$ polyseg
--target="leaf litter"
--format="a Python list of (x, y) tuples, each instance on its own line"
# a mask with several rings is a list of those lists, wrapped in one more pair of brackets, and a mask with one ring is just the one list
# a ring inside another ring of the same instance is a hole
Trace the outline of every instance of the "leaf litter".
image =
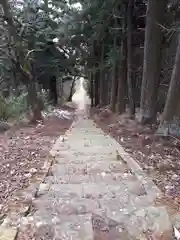
[(31, 182), (36, 181), (36, 178), (42, 174), (42, 169), (45, 161), (52, 146), (59, 135), (63, 135), (70, 126), (72, 122), (72, 118), (73, 114), (69, 109), (55, 109), (52, 113), (44, 114), (45, 119), (43, 123), (40, 123), (36, 125), (21, 124), (13, 127), (5, 133), (0, 135), (0, 211), (1, 215), (7, 210), (7, 206), (8, 202), (16, 192), (29, 186)]

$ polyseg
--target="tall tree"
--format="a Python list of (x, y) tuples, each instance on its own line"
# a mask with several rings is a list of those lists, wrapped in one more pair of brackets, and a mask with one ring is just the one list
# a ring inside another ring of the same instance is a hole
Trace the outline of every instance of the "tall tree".
[(11, 40), (11, 42), (13, 45), (14, 58), (12, 59), (16, 66), (17, 67), (21, 70), (23, 74), (26, 79), (25, 81), (27, 86), (28, 95), (30, 104), (31, 104), (33, 115), (33, 121), (40, 120), (42, 120), (42, 117), (40, 109), (38, 106), (39, 106), (36, 89), (34, 85), (34, 80), (32, 76), (31, 70), (29, 71), (24, 71), (24, 70), (21, 65), (20, 60), (18, 49), (16, 45), (17, 45), (18, 41), (16, 30), (12, 14), (10, 8), (10, 6), (7, 0), (2, 0), (1, 3), (3, 8), (5, 19), (7, 20), (8, 24), (9, 33)]
[[(117, 30), (118, 26), (117, 17), (115, 14), (114, 25), (115, 29), (114, 34), (113, 46), (112, 50), (112, 77), (111, 96), (110, 107), (113, 112), (115, 112), (116, 108), (117, 96), (117, 88), (118, 84), (117, 71)], [(117, 7), (116, 5), (115, 13), (117, 13)]]
[(140, 107), (141, 113), (141, 117), (140, 121), (145, 124), (148, 123), (153, 123), (156, 121), (157, 111), (156, 107), (157, 103), (157, 92), (159, 85), (161, 66), (161, 55), (162, 41), (163, 35), (161, 25), (165, 24), (163, 23), (167, 4), (167, 0), (160, 1), (158, 0), (148, 0), (147, 6), (146, 21), (145, 39), (144, 50), (143, 76), (141, 90), (141, 102)]
[(104, 41), (102, 41), (101, 46), (101, 52), (100, 67), (100, 104), (102, 107), (105, 103), (105, 95), (106, 93), (104, 92), (105, 88), (105, 84), (104, 73)]
[(127, 73), (128, 91), (129, 109), (130, 113), (130, 117), (133, 118), (134, 118), (135, 114), (135, 104), (133, 84), (133, 77), (132, 60), (133, 55), (132, 40), (132, 34), (133, 28), (132, 21), (134, 5), (134, 0), (129, 0), (128, 4), (127, 19)]
[(118, 72), (118, 86), (117, 103), (117, 111), (120, 115), (121, 114), (126, 111), (126, 93), (127, 75), (127, 38), (126, 34), (127, 24), (127, 4), (124, 4), (123, 7), (124, 7), (123, 9), (122, 26), (121, 46), (120, 49), (120, 60)]
[(169, 88), (165, 106), (162, 116), (160, 126), (158, 130), (158, 132), (163, 134), (164, 135), (168, 135), (170, 134), (180, 136), (180, 88), (180, 62), (180, 36), (179, 38), (179, 42), (176, 54), (176, 57), (174, 65)]

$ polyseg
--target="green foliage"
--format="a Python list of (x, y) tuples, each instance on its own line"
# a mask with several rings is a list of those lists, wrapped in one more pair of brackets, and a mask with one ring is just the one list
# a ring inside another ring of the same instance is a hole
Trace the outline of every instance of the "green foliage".
[(50, 104), (49, 100), (49, 96), (48, 91), (43, 90), (40, 92), (38, 92), (38, 96), (40, 101), (41, 110), (47, 110)]
[[(27, 94), (25, 91), (18, 96), (19, 97), (15, 96), (6, 98), (0, 97), (0, 120), (17, 119), (21, 118), (23, 116), (27, 113), (29, 112), (29, 108), (27, 100)], [(50, 104), (49, 102), (48, 93), (48, 92), (43, 90), (40, 92), (38, 92), (38, 98), (40, 102), (41, 111), (42, 110), (47, 110)]]
[(28, 112), (27, 97), (27, 93), (22, 93), (20, 96), (16, 97), (2, 98), (1, 96), (0, 103), (0, 119), (6, 120), (12, 118), (10, 119), (18, 118), (23, 114)]
[[(9, 26), (0, 15), (0, 32), (1, 36), (0, 45), (0, 67), (1, 77), (3, 72), (4, 78), (12, 79), (12, 83), (14, 78), (18, 82), (26, 81), (25, 75), (33, 75), (35, 80), (43, 74), (55, 73), (57, 77), (63, 73), (65, 76), (69, 70), (71, 72), (75, 64), (76, 58), (73, 53), (73, 49), (66, 51), (66, 43), (67, 39), (65, 33), (68, 23), (71, 19), (70, 12), (70, 6), (63, 0), (59, 1), (55, 0), (51, 1), (45, 0), (40, 2), (36, 1), (28, 1), (30, 0), (21, 1), (16, 4), (10, 0), (8, 2), (11, 6), (10, 10), (12, 14), (13, 24), (16, 35), (13, 39), (10, 36)], [(53, 38), (58, 38), (61, 46), (61, 52), (52, 44)]]

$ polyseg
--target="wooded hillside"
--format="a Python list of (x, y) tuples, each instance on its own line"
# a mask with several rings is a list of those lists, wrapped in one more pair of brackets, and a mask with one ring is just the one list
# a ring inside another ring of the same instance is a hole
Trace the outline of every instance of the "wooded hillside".
[(40, 89), (49, 89), (49, 98), (55, 105), (62, 92), (56, 87), (62, 85), (63, 79), (69, 76), (78, 76), (82, 75), (88, 77), (89, 89), (93, 106), (108, 106), (112, 111), (121, 114), (128, 110), (130, 118), (135, 118), (135, 114), (138, 112), (139, 121), (143, 124), (159, 123), (158, 133), (164, 135), (179, 135), (179, 117), (180, 101), (179, 96), (180, 84), (179, 73), (180, 51), (179, 32), (180, 4), (178, 0), (166, 0), (162, 1), (156, 0), (125, 0), (119, 1), (113, 0), (96, 0), (68, 1), (46, 0), (40, 2), (29, 0), (22, 1), (2, 0), (0, 24), (1, 38), (0, 50), (1, 92), (2, 103), (11, 96), (19, 97), (23, 91), (28, 93), (29, 104), (34, 114), (34, 120), (41, 119), (41, 108), (39, 98)]

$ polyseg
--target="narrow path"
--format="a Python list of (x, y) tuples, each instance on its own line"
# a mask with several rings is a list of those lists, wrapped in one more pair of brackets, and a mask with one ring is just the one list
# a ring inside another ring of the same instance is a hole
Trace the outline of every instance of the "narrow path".
[(173, 239), (172, 234), (172, 226), (165, 208), (155, 206), (154, 201), (159, 193), (159, 191), (153, 183), (145, 177), (136, 163), (125, 153), (120, 145), (113, 139), (109, 136), (105, 135), (101, 129), (96, 127), (93, 121), (88, 119), (84, 119), (75, 123), (63, 139), (60, 137), (54, 146), (51, 153), (55, 156), (56, 162), (52, 167), (51, 171), (34, 202), (35, 211), (29, 218), (35, 226), (31, 232), (35, 240), (45, 239), (64, 240), (80, 240), (84, 239), (88, 240), (147, 239), (153, 239), (146, 236), (153, 233), (154, 239)]

